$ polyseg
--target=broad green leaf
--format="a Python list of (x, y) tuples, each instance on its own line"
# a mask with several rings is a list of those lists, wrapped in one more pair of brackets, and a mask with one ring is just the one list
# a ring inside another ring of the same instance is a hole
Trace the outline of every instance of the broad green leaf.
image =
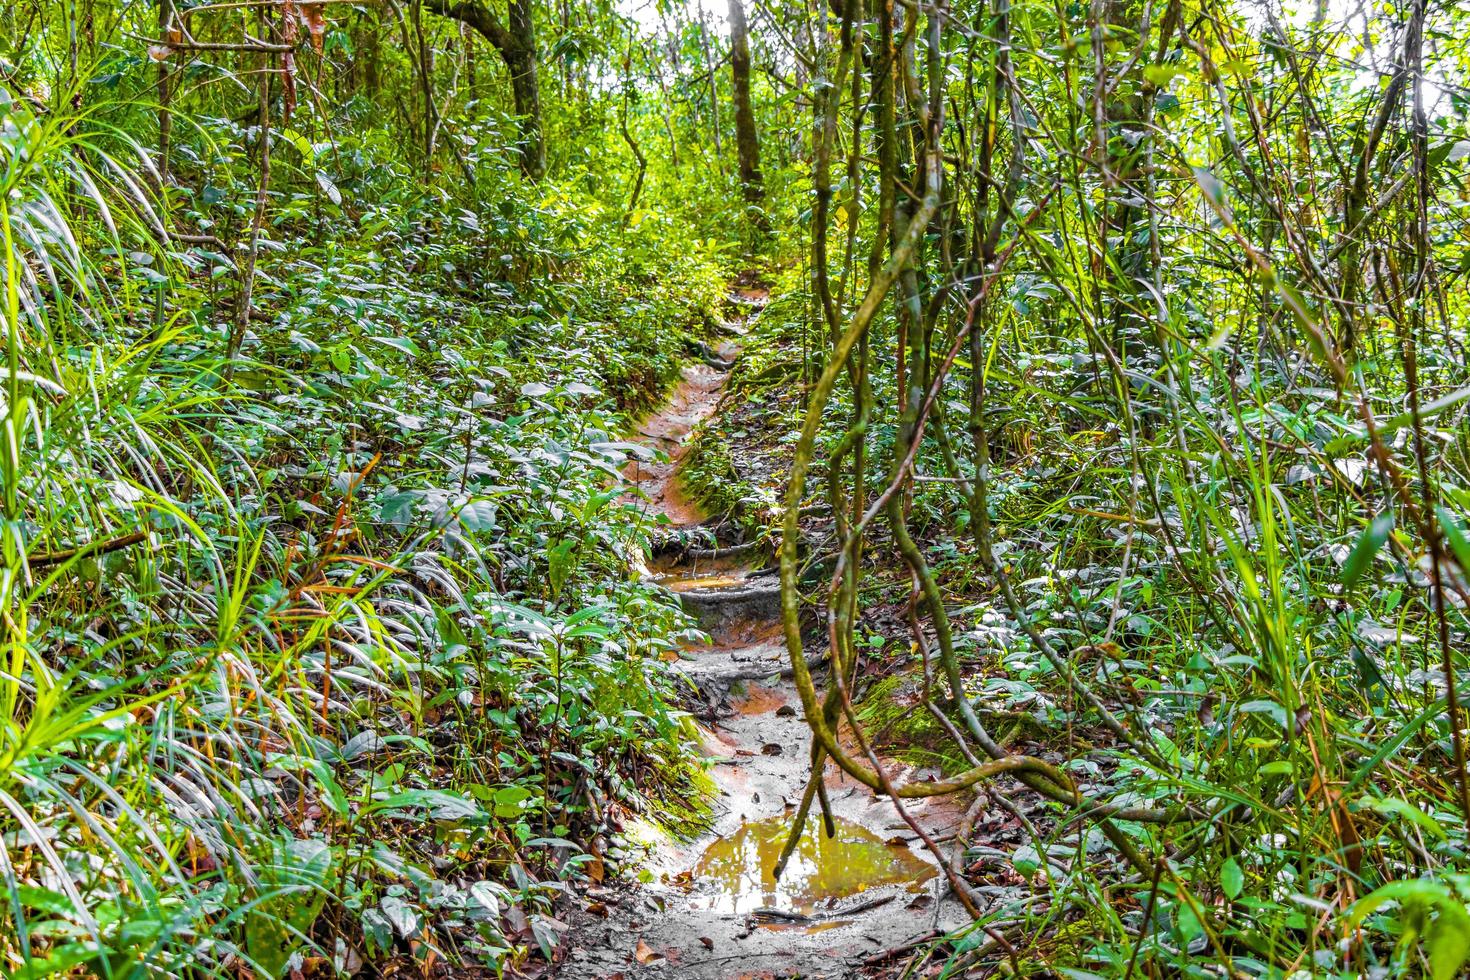
[(483, 811), (475, 802), (455, 793), (437, 790), (414, 789), (394, 794), (365, 808), (362, 813), (405, 811), (420, 807), (426, 808), (433, 819), (455, 821), (484, 817)]
[(410, 356), (417, 356), (420, 352), (418, 347), (411, 339), (386, 335), (372, 336), (370, 339), (377, 343), (400, 351)]
[(1284, 731), (1288, 723), (1286, 708), (1274, 700), (1258, 699), (1240, 705), (1239, 710), (1246, 713), (1256, 713), (1269, 715), (1279, 728)]
[(1446, 831), (1435, 819), (1418, 807), (1399, 797), (1386, 797), (1375, 799), (1365, 799), (1363, 802), (1374, 810), (1387, 816), (1399, 816), (1407, 819), (1440, 840), (1447, 840)]
[(1243, 890), (1244, 880), (1243, 872), (1235, 858), (1231, 855), (1222, 863), (1220, 873), (1221, 888), (1226, 897), (1233, 900), (1239, 896)]
[(510, 785), (497, 790), (494, 795), (494, 805), (495, 815), (499, 817), (517, 817), (524, 811), (527, 803), (535, 794), (525, 787), (517, 785)]
[(386, 894), (379, 902), (379, 908), (394, 930), (401, 938), (408, 939), (417, 932), (419, 924), (418, 914), (402, 898)]
[(318, 170), (315, 174), (316, 183), (333, 205), (340, 206), (343, 200), (342, 195), (337, 186), (325, 172)]
[(1451, 898), (1439, 904), (1437, 916), (1426, 931), (1424, 942), (1429, 963), (1431, 980), (1452, 980), (1470, 955), (1470, 913), (1457, 899)]
[(1461, 569), (1470, 575), (1470, 540), (1467, 539), (1456, 515), (1443, 506), (1436, 508), (1436, 515), (1445, 540)]
[(1363, 531), (1344, 562), (1341, 573), (1341, 581), (1344, 589), (1351, 589), (1359, 580), (1387, 539), (1394, 526), (1393, 514), (1386, 512), (1375, 517)]

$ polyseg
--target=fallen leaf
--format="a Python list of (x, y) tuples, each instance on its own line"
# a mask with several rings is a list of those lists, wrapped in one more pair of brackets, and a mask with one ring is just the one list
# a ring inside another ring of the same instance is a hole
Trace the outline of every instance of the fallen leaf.
[(561, 933), (567, 932), (570, 928), (569, 924), (550, 916), (542, 915), (537, 917), (537, 920), (546, 927), (556, 932)]
[(635, 950), (635, 959), (641, 965), (646, 965), (656, 960), (663, 958), (662, 955), (653, 950), (647, 943), (640, 938), (637, 943)]

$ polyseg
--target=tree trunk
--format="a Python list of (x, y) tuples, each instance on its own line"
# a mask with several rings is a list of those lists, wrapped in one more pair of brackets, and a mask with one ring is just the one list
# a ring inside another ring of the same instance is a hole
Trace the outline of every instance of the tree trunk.
[(520, 153), (522, 170), (534, 181), (544, 174), (546, 165), (539, 92), (537, 51), (531, 0), (511, 0), (508, 13), (509, 31), (512, 42), (511, 50), (503, 52), (507, 66), (510, 70), (515, 110), (521, 118), (521, 140)]
[[(172, 123), (172, 77), (173, 67), (168, 57), (159, 60), (157, 65), (158, 119), (158, 167), (160, 192), (164, 191), (168, 183), (170, 163)], [(158, 37), (166, 43), (170, 40), (170, 33), (173, 29), (172, 0), (158, 0), (157, 17)]]
[(745, 200), (753, 204), (760, 202), (763, 198), (759, 143), (750, 95), (750, 56), (747, 25), (741, 0), (729, 0), (732, 78), (732, 97), (735, 119), (739, 175)]
[(510, 74), (515, 111), (521, 118), (518, 150), (522, 172), (530, 179), (537, 180), (544, 174), (546, 165), (538, 80), (538, 61), (532, 5), (532, 0), (510, 0), (507, 22), (503, 24), (495, 11), (476, 0), (427, 0), (426, 6), (431, 12), (458, 20), (474, 29), (493, 45), (501, 56)]

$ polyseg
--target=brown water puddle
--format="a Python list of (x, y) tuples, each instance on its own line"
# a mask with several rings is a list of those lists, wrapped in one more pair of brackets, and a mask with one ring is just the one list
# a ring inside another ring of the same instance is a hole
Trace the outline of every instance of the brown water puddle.
[(790, 831), (791, 823), (785, 816), (745, 823), (733, 833), (711, 844), (695, 865), (692, 876), (701, 902), (714, 912), (743, 915), (764, 908), (807, 915), (831, 908), (833, 903), (881, 886), (908, 885), (913, 891), (937, 874), (936, 869), (904, 846), (888, 844), (861, 825), (838, 818), (835, 837), (828, 838), (816, 819), (812, 820), (779, 881), (773, 871)]
[(788, 703), (786, 696), (780, 692), (754, 683), (747, 683), (745, 695), (733, 705), (736, 712), (742, 715), (761, 715), (776, 711)]
[(676, 593), (731, 588), (745, 584), (748, 576), (743, 573), (716, 573), (688, 575), (663, 575), (652, 578), (654, 582)]

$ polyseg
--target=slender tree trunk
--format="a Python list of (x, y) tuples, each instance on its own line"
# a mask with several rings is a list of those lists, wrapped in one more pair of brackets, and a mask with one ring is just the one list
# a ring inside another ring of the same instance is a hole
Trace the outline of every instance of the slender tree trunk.
[(413, 9), (412, 23), (418, 50), (416, 63), (424, 109), (423, 130), (424, 177), (426, 181), (432, 176), (435, 134), (435, 105), (433, 99), (433, 50), (423, 29), (420, 8), (416, 5)]
[(739, 175), (745, 200), (753, 205), (763, 200), (763, 187), (760, 169), (760, 150), (750, 93), (750, 56), (747, 25), (741, 0), (729, 0), (732, 78), (732, 99), (734, 108)]
[(380, 39), (376, 23), (367, 33), (368, 41), (367, 48), (363, 62), (363, 74), (362, 85), (368, 97), (374, 100), (378, 98), (381, 88), (380, 49)]
[[(236, 310), (227, 348), (223, 377), (226, 384), (232, 380), (236, 369), (236, 361), (249, 328), (261, 235), (267, 211), (271, 173), (271, 82), (273, 74), (271, 55), (263, 53), (259, 84), (258, 123), (260, 161), (258, 185), (246, 252), (244, 258)], [(269, 24), (262, 10), (259, 25), (260, 36), (269, 38)]]
[(708, 79), (713, 138), (716, 164), (722, 178), (724, 174), (724, 160), (721, 133), (720, 110), (716, 66), (711, 50), (709, 22), (701, 3), (696, 3), (698, 17), (700, 41)]
[(619, 124), (622, 137), (634, 156), (637, 168), (635, 180), (627, 207), (620, 225), (621, 230), (626, 230), (639, 201), (643, 189), (647, 167), (647, 159), (631, 132), (628, 125), (629, 105), (634, 90), (631, 75), (631, 52), (632, 38), (630, 37), (628, 54), (624, 58), (623, 98), (619, 118)]
[[(171, 78), (173, 67), (168, 57), (159, 59), (157, 66), (158, 113), (158, 164), (160, 192), (167, 186), (170, 163), (172, 122), (171, 100), (172, 96)], [(157, 19), (159, 38), (167, 42), (173, 29), (172, 0), (158, 0)]]
[(526, 175), (535, 181), (545, 174), (546, 164), (538, 79), (538, 62), (531, 0), (511, 0), (508, 10), (509, 33), (512, 41), (511, 48), (503, 53), (510, 72), (516, 114), (521, 117), (521, 166)]
[(539, 69), (532, 0), (510, 0), (507, 19), (503, 23), (494, 10), (475, 0), (426, 0), (426, 6), (431, 12), (458, 20), (470, 26), (488, 40), (499, 52), (510, 74), (515, 112), (521, 118), (519, 154), (522, 172), (531, 179), (536, 181), (544, 174), (546, 166), (538, 76)]

